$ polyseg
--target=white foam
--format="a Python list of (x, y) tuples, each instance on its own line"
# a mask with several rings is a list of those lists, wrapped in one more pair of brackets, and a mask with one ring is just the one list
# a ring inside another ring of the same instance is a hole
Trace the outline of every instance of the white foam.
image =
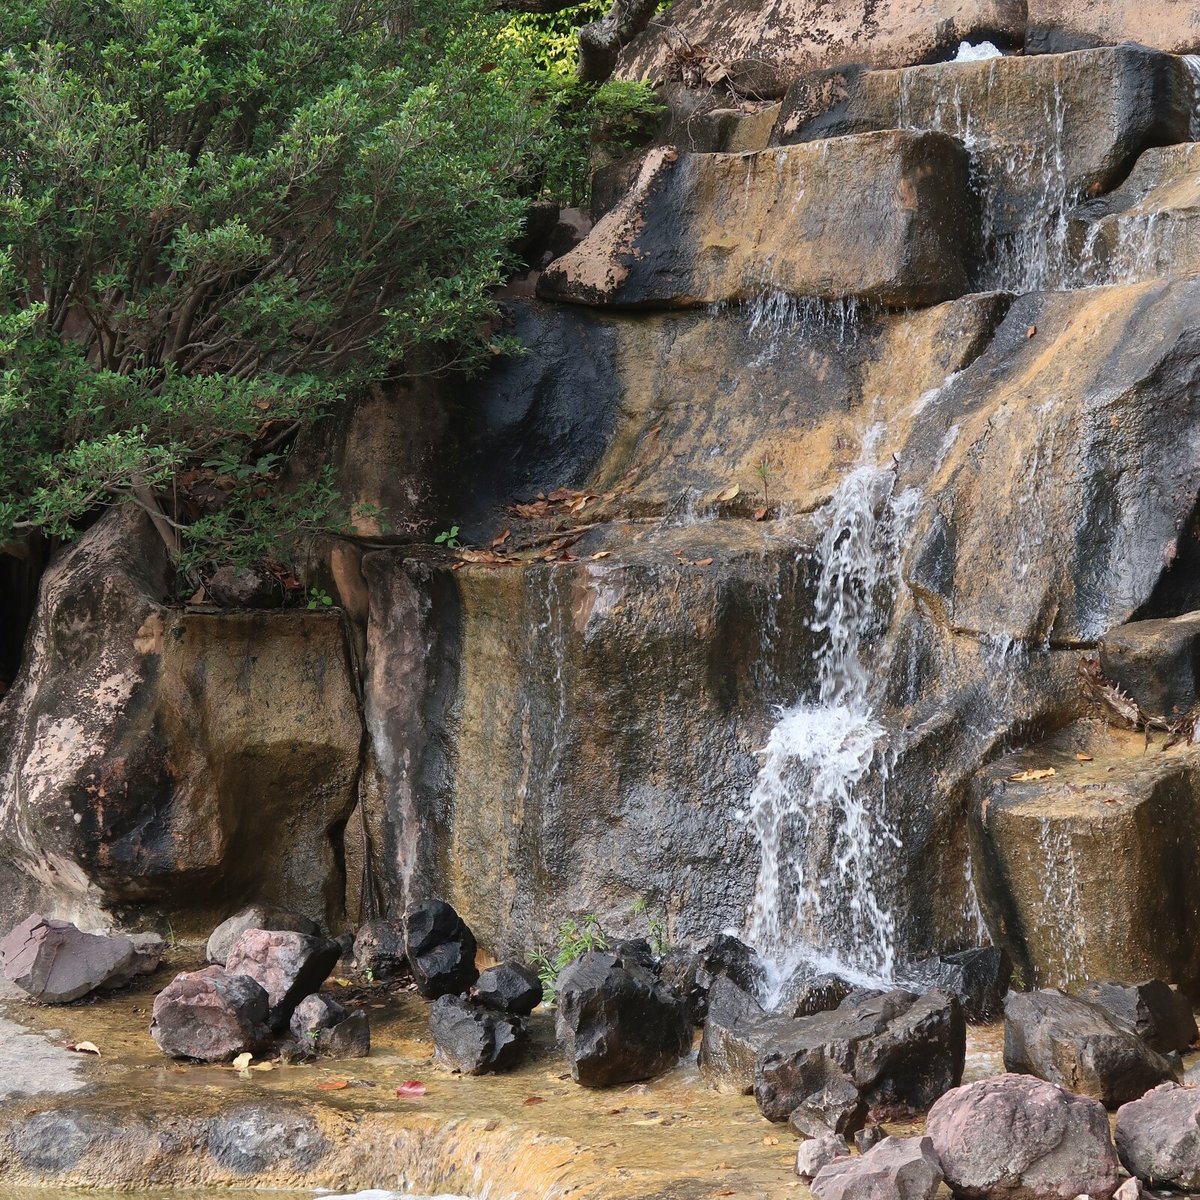
[(985, 41), (975, 45), (963, 41), (960, 45), (954, 61), (961, 62), (985, 61), (994, 58), (1003, 57), (1002, 51), (989, 41)]

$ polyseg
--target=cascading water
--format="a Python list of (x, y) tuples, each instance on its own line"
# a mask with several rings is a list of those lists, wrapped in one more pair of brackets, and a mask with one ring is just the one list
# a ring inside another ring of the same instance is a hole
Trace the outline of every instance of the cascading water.
[(765, 747), (759, 774), (748, 803), (748, 820), (761, 845), (761, 862), (746, 934), (768, 967), (768, 1000), (775, 999), (792, 973), (804, 962), (857, 979), (891, 979), (895, 968), (895, 920), (887, 901), (888, 852), (901, 849), (900, 837), (883, 815), (888, 765), (886, 731), (875, 715), (871, 674), (864, 657), (868, 642), (881, 632), (897, 579), (900, 541), (919, 499), (912, 490), (895, 493), (896, 472), (870, 464), (869, 456), (877, 431), (864, 450), (864, 462), (843, 479), (822, 515), (825, 525), (817, 553), (820, 571), (812, 630), (823, 638), (817, 661), (817, 695), (782, 711)]

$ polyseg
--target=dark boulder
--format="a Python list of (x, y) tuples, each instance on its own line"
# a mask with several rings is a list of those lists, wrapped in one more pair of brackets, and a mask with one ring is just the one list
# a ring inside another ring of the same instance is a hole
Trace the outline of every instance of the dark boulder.
[(651, 1078), (674, 1066), (690, 1047), (692, 1030), (685, 1003), (635, 957), (625, 959), (611, 952), (590, 951), (562, 971), (557, 979), (558, 1007), (556, 1032), (570, 1062), (573, 1079), (586, 1086), (603, 1087)]
[(767, 1016), (754, 997), (728, 977), (721, 976), (716, 979), (707, 995), (707, 1014), (698, 1055), (700, 1069), (705, 1076), (720, 1086), (748, 1094), (753, 1090), (755, 1067), (761, 1050), (771, 1036), (784, 1027), (784, 1023)]
[(929, 1111), (926, 1127), (947, 1182), (954, 1195), (972, 1200), (1065, 1200), (1084, 1192), (1093, 1200), (1109, 1200), (1119, 1183), (1117, 1156), (1110, 1137), (1107, 1114), (1099, 1103), (1025, 1075), (1008, 1074), (955, 1089), (938, 1100)]
[(837, 1009), (782, 1023), (766, 1042), (756, 1063), (754, 1092), (761, 1111), (771, 1121), (785, 1121), (806, 1098), (821, 1090), (837, 1072), (848, 1077), (870, 1105), (889, 1105), (921, 1110), (960, 1082), (965, 1058), (965, 1024), (957, 999), (935, 992), (919, 997), (899, 989), (886, 993), (861, 992), (850, 995)]
[(1179, 1070), (1097, 1006), (1050, 988), (1027, 993), (1010, 993), (1005, 1002), (1005, 1033), (1004, 1058), (1006, 1070), (1036, 1076), (1114, 1108), (1137, 1098), (1156, 1085), (1176, 1079)]
[(789, 1124), (793, 1131), (802, 1137), (817, 1138), (833, 1132), (848, 1141), (864, 1126), (868, 1113), (868, 1106), (851, 1079), (840, 1072), (833, 1072), (820, 1089), (804, 1098), (800, 1104), (789, 1116)]
[(407, 971), (404, 928), (400, 923), (387, 918), (378, 918), (365, 922), (355, 934), (353, 949), (353, 961), (356, 972), (378, 981), (390, 981), (402, 977)]
[(298, 1004), (289, 1022), (289, 1030), (303, 1049), (337, 1058), (368, 1057), (370, 1049), (370, 1034), (367, 1014), (361, 1010), (351, 1012), (333, 998), (318, 993), (307, 997)]
[(1099, 642), (1099, 655), (1102, 674), (1134, 700), (1145, 715), (1171, 724), (1190, 712), (1197, 700), (1197, 684), (1200, 679), (1200, 612), (1190, 612), (1177, 617), (1136, 621), (1110, 630)]
[(452, 906), (438, 900), (430, 900), (410, 908), (406, 918), (405, 952), (419, 992), (428, 999), (435, 999), (443, 995), (464, 993), (479, 976), (475, 965), (476, 941), (471, 931)]
[(887, 1137), (861, 1157), (840, 1159), (822, 1168), (812, 1180), (811, 1189), (817, 1200), (933, 1200), (943, 1180), (943, 1173), (929, 1137), (896, 1138)]
[(1189, 1001), (1177, 988), (1160, 980), (1150, 980), (1135, 984), (1104, 981), (1092, 983), (1080, 993), (1081, 998), (1101, 1008), (1116, 1022), (1137, 1035), (1152, 1049), (1162, 1054), (1185, 1051), (1196, 1041), (1198, 1034), (1197, 1024)]
[(439, 1065), (466, 1075), (479, 1075), (490, 1071), (499, 1072), (510, 1070), (519, 1065), (524, 1056), (529, 1041), (523, 1020), (472, 1004), (460, 997), (447, 994), (437, 998), (431, 1008), (429, 1026), (435, 1045), (435, 1060)]
[(698, 979), (700, 957), (697, 951), (683, 948), (674, 948), (667, 953), (659, 963), (658, 970), (659, 980), (683, 999), (687, 1005), (690, 1021), (696, 1026), (702, 1026), (707, 1016), (709, 986), (702, 986)]
[(536, 971), (520, 962), (506, 962), (482, 971), (471, 993), (471, 1000), (489, 1009), (513, 1015), (528, 1017), (543, 998), (543, 985)]
[(974, 948), (925, 960), (916, 964), (909, 972), (912, 982), (924, 989), (936, 989), (956, 996), (962, 1007), (965, 1020), (973, 1022), (984, 1020), (1001, 1012), (1012, 972), (1012, 961), (1000, 947)]
[(252, 929), (241, 934), (229, 952), (225, 969), (231, 974), (247, 976), (259, 983), (267, 993), (269, 1006), (268, 1022), (276, 1032), (285, 1029), (299, 1002), (319, 989), (336, 966), (340, 953), (337, 943), (329, 939), (288, 931), (271, 931)]
[(99, 989), (122, 986), (137, 974), (158, 966), (158, 955), (149, 955), (129, 938), (85, 933), (71, 923), (34, 914), (13, 929), (0, 945), (0, 957), (5, 978), (39, 1002), (49, 1004), (69, 1003)]
[(260, 929), (274, 931), (291, 931), (318, 937), (321, 932), (319, 925), (314, 921), (300, 914), (262, 903), (255, 903), (240, 910), (220, 923), (212, 932), (206, 945), (206, 957), (209, 962), (225, 966), (230, 951), (242, 933), (250, 929)]
[(270, 1044), (271, 1034), (267, 1026), (268, 1000), (266, 991), (251, 977), (229, 973), (226, 969), (213, 965), (196, 972), (179, 974), (154, 1000), (150, 1033), (159, 1048), (169, 1056), (207, 1061), (226, 1061), (243, 1052), (257, 1052)]
[(841, 977), (833, 974), (821, 974), (810, 977), (799, 976), (791, 981), (785, 989), (783, 1002), (777, 1007), (780, 1015), (802, 1017), (835, 1009), (855, 990), (854, 986)]
[(1200, 1191), (1200, 1090), (1171, 1083), (1154, 1088), (1139, 1099), (1124, 1105), (1117, 1112), (1115, 1128), (1117, 1149), (1122, 1163), (1137, 1178), (1154, 1187), (1166, 1187), (1191, 1192)]
[(723, 977), (729, 979), (745, 992), (756, 996), (764, 984), (765, 970), (757, 951), (731, 934), (717, 935), (698, 951), (696, 963), (696, 980), (698, 985), (709, 990), (718, 978)]

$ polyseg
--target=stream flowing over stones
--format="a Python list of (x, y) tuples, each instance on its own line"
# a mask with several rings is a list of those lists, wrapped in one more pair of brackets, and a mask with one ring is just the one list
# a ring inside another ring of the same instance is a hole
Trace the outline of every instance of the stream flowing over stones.
[[(932, 1045), (964, 1019), (929, 962), (987, 945), (1004, 951), (1020, 991), (1161, 980), (1200, 1004), (1200, 62), (1200, 18), (1194, 4), (981, 0), (959, 3), (679, 0), (622, 53), (617, 75), (658, 84), (669, 107), (654, 142), (598, 177), (591, 232), (508, 288), (506, 330), (527, 348), (467, 382), (396, 385), (349, 402), (297, 451), (306, 469), (331, 466), (345, 494), (383, 514), (312, 550), (311, 577), (337, 601), (334, 611), (181, 609), (170, 601), (170, 566), (140, 510), (113, 510), (53, 557), (42, 575), (19, 670), (0, 703), (0, 907), (5, 931), (35, 912), (92, 929), (199, 939), (247, 903), (279, 906), (336, 935), (438, 899), (462, 919), (463, 974), (443, 997), (472, 986), (474, 937), (486, 966), (554, 948), (561, 922), (593, 916), (612, 942), (647, 936), (647, 912), (684, 951), (733, 934), (758, 955), (736, 992), (714, 988), (699, 1068), (719, 1062), (739, 1093), (710, 1103), (762, 1105), (765, 1054), (791, 1082), (815, 1063), (803, 1038), (772, 1025), (818, 977), (845, 981), (829, 1009), (871, 1047), (905, 1021)], [(1004, 1061), (1022, 1076), (986, 1071), (940, 1100), (926, 1140), (881, 1152), (962, 1196), (1112, 1196), (1120, 1179), (1100, 1102), (1121, 1095), (1116, 1144), (1157, 1163), (1187, 1156), (1143, 1124), (1195, 1109), (1178, 1061), (1196, 1027), (1161, 1052), (1141, 1045), (1150, 1018), (1092, 1017), (1061, 1036), (1144, 1056), (1098, 1085), (1043, 1025), (1014, 1060), (1011, 995)], [(619, 1177), (620, 1156), (552, 1166), (590, 1118), (564, 1099), (577, 1124), (549, 1147), (527, 1113), (510, 1150), (481, 1132), (490, 1176), (469, 1173), (441, 1109), (420, 1128), (451, 1168), (440, 1175), (406, 1167), (399, 1181), (484, 1196), (710, 1196), (714, 1177)], [(1064, 1192), (1026, 1172), (993, 1192), (971, 1147), (1011, 1105), (1103, 1143)], [(340, 1146), (335, 1187), (389, 1186), (319, 1113), (292, 1140), (290, 1166), (208, 1168), (165, 1184), (324, 1186), (315, 1145)], [(28, 1125), (4, 1183), (132, 1184), (38, 1150)], [(820, 1087), (884, 1109), (904, 1089), (861, 1065), (821, 1061)], [(619, 983), (669, 1007), (663, 978), (623, 943), (579, 972)], [(503, 1019), (449, 998), (438, 1011), (487, 1041)], [(421, 1142), (393, 1142), (373, 1108), (362, 1138), (416, 1162)], [(781, 1196), (748, 1168), (735, 1194)], [(692, 1027), (669, 1011), (671, 1061)], [(1200, 1162), (1178, 1168), (1178, 1186), (1200, 1191)], [(113, 1149), (81, 1116), (75, 1141)], [(524, 1053), (526, 1012), (502, 1030)], [(430, 545), (455, 524), (464, 550)], [(29, 587), (0, 576), (4, 603)]]

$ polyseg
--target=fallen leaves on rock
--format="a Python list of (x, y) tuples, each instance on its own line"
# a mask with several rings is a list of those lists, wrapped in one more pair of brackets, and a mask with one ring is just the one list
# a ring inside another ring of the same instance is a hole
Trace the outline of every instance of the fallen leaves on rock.
[(328, 1091), (341, 1090), (349, 1087), (349, 1081), (345, 1079), (336, 1079), (332, 1080), (324, 1080), (317, 1083), (316, 1086), (317, 1090)]
[(532, 1106), (544, 1103), (544, 1098), (540, 1096), (529, 1096), (522, 1102), (523, 1106)]
[(79, 1053), (93, 1055), (97, 1057), (101, 1057), (101, 1052), (97, 1046), (92, 1042), (88, 1041), (83, 1041), (76, 1043), (68, 1043), (66, 1047), (67, 1050)]
[(736, 484), (732, 484), (717, 494), (715, 498), (716, 502), (721, 503), (730, 501), (737, 497), (740, 493), (740, 487)]
[(1081, 763), (1094, 761), (1093, 756), (1082, 752), (1076, 752), (1075, 757), (1077, 761)]
[(1010, 782), (1032, 782), (1039, 781), (1054, 777), (1057, 773), (1054, 767), (1024, 770), (1007, 777)]

